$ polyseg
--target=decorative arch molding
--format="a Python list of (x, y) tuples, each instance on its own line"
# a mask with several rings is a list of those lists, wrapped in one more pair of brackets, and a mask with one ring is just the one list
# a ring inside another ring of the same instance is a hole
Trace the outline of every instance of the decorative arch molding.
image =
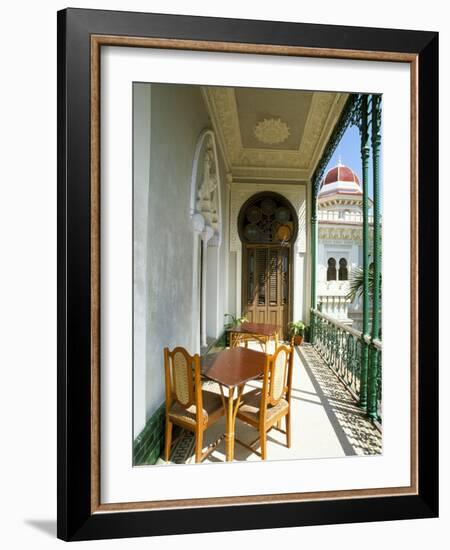
[[(239, 213), (244, 204), (254, 195), (265, 192), (274, 190), (274, 184), (246, 184), (238, 183), (231, 186), (230, 225), (230, 230), (229, 243), (231, 252), (236, 252), (240, 251), (242, 246), (238, 230), (238, 221)], [(293, 207), (297, 215), (298, 223), (298, 232), (295, 244), (298, 252), (306, 252), (306, 185), (284, 184), (276, 185), (276, 193), (288, 200)]]
[(220, 312), (220, 300), (221, 294), (219, 290), (221, 281), (220, 254), (222, 235), (221, 204), (221, 185), (219, 168), (218, 153), (214, 131), (205, 128), (199, 135), (195, 149), (192, 167), (189, 212), (193, 234), (192, 324), (192, 349), (199, 353), (208, 346), (208, 338), (218, 338), (221, 327), (219, 316)]
[(207, 129), (202, 131), (197, 141), (194, 155), (191, 179), (190, 208), (190, 216), (194, 232), (205, 234), (209, 246), (219, 246), (222, 238), (221, 219), (221, 187), (216, 139), (213, 130)]

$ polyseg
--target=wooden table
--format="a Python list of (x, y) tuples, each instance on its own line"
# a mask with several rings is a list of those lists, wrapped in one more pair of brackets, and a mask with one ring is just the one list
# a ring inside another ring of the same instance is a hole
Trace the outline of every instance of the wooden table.
[(230, 329), (230, 347), (235, 347), (242, 341), (246, 342), (250, 339), (256, 339), (265, 344), (265, 350), (267, 353), (267, 343), (271, 338), (275, 338), (275, 347), (278, 348), (278, 340), (279, 328), (277, 325), (261, 323), (242, 323), (241, 325)]
[[(253, 350), (247, 348), (237, 347), (224, 350), (218, 353), (205, 356), (201, 358), (202, 373), (205, 377), (218, 383), (220, 387), (225, 412), (226, 422), (225, 445), (226, 443), (226, 461), (232, 461), (234, 457), (235, 424), (236, 416), (243, 390), (246, 382), (256, 379), (263, 374), (267, 359), (267, 355), (263, 352)], [(224, 396), (223, 387), (228, 388), (228, 396)], [(234, 401), (235, 389), (237, 389), (237, 397), (236, 402)]]

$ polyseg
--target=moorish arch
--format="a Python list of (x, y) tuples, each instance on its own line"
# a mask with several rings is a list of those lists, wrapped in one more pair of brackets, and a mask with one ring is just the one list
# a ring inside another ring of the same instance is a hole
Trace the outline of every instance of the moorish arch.
[(216, 140), (213, 130), (206, 129), (202, 132), (198, 138), (194, 154), (191, 181), (190, 211), (193, 233), (193, 259), (192, 306), (193, 348), (198, 351), (207, 346), (208, 338), (218, 338), (221, 326), (219, 321), (220, 257), (219, 251), (222, 240), (221, 199), (221, 185)]
[(309, 310), (308, 277), (306, 228), (307, 224), (307, 186), (302, 184), (282, 183), (239, 183), (232, 182), (230, 186), (230, 214), (229, 239), (230, 265), (234, 268), (230, 275), (230, 305), (233, 299), (236, 306), (229, 305), (231, 312), (240, 317), (245, 309), (243, 291), (243, 274), (245, 267), (244, 246), (239, 234), (239, 216), (244, 205), (253, 197), (261, 193), (273, 192), (276, 187), (276, 194), (284, 198), (292, 207), (298, 222), (296, 237), (291, 240), (290, 260), (291, 264), (291, 283), (294, 290), (291, 294), (291, 318), (296, 320), (305, 319)]
[(238, 232), (242, 247), (242, 312), (250, 322), (278, 325), (286, 337), (288, 324), (292, 319), (294, 285), (292, 279), (294, 246), (298, 232), (298, 218), (296, 210), (287, 198), (271, 190), (252, 195), (241, 207), (238, 217)]

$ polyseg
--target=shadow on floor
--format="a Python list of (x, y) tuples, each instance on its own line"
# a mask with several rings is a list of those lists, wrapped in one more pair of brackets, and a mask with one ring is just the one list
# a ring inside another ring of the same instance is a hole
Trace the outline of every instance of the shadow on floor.
[(382, 442), (381, 434), (366, 417), (364, 412), (360, 409), (350, 393), (320, 357), (314, 348), (309, 344), (296, 349), (298, 354), (315, 390), (316, 394), (320, 400), (320, 404), (324, 409), (346, 456), (357, 455), (367, 455), (380, 454), (382, 450), (381, 446)]
[(57, 528), (56, 520), (32, 519), (27, 519), (24, 523), (30, 526), (53, 538), (56, 538)]

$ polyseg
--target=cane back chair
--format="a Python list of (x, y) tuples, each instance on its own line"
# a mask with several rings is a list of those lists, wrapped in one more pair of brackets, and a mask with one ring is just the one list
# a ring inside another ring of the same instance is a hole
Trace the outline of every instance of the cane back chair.
[(203, 438), (203, 432), (224, 414), (224, 410), (221, 396), (211, 391), (202, 390), (201, 379), (200, 358), (198, 354), (191, 356), (183, 347), (176, 347), (170, 352), (168, 348), (164, 348), (165, 378), (166, 405), (165, 450), (165, 461), (168, 462), (172, 440), (173, 423), (195, 433), (195, 459), (197, 463), (201, 461), (207, 453), (202, 454)]
[[(274, 428), (285, 434), (287, 447), (291, 448), (291, 397), (293, 362), (293, 348), (281, 344), (272, 355), (267, 356), (262, 387), (241, 395), (241, 404), (237, 412), (237, 418), (255, 428), (259, 431), (259, 437), (249, 445), (236, 438), (237, 442), (258, 455), (265, 461), (267, 454), (267, 432)], [(257, 451), (253, 446), (260, 440), (261, 452)], [(285, 417), (285, 431), (281, 430), (281, 421)]]

